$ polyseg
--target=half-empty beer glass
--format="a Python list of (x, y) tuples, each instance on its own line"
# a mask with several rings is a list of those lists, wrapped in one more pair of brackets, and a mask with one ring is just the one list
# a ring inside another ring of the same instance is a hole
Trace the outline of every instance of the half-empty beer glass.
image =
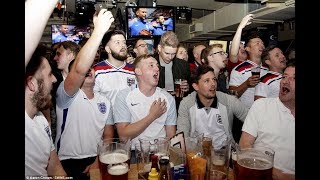
[(261, 146), (254, 146), (253, 148), (237, 149), (237, 161), (238, 167), (236, 173), (236, 180), (272, 180), (272, 171), (274, 159), (274, 154), (275, 152), (271, 149), (267, 147)]
[(108, 139), (105, 139), (100, 141), (98, 144), (99, 166), (102, 179), (103, 180), (109, 180), (113, 179), (126, 180), (128, 179), (128, 175), (130, 159), (130, 143), (131, 143), (130, 139), (124, 138), (112, 138)]

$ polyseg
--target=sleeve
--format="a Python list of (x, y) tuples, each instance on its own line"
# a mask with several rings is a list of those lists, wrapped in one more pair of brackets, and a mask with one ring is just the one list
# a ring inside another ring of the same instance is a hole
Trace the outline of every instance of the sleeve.
[(126, 97), (127, 97), (129, 93), (129, 89), (128, 88), (126, 89), (120, 90), (117, 96), (116, 97), (113, 109), (114, 119), (114, 123), (127, 122), (131, 123), (131, 114), (129, 109), (126, 103)]
[(262, 109), (258, 107), (262, 105), (261, 104), (260, 101), (264, 99), (260, 99), (256, 101), (255, 101), (251, 107), (244, 122), (242, 129), (242, 131), (244, 131), (255, 137), (257, 137), (258, 133), (259, 125), (259, 116), (263, 111), (260, 110)]
[(255, 88), (255, 93), (254, 95), (265, 97), (267, 97), (268, 87), (266, 83), (260, 82), (259, 82), (257, 86)]
[(242, 84), (243, 82), (242, 77), (243, 77), (240, 72), (236, 71), (235, 68), (231, 71), (230, 77), (229, 86), (238, 86)]
[(65, 92), (64, 87), (64, 83), (66, 81), (64, 81), (62, 82), (61, 82), (57, 90), (56, 95), (56, 103), (59, 108), (64, 109), (68, 108), (71, 104), (72, 103), (76, 96), (79, 92), (79, 90), (72, 96), (70, 96)]
[(170, 97), (168, 98), (170, 106), (170, 108), (168, 110), (168, 115), (166, 119), (165, 125), (177, 125), (177, 116), (176, 107), (175, 100), (170, 94)]
[(96, 73), (96, 75), (95, 84), (93, 90), (95, 92), (101, 92), (100, 86), (100, 82), (99, 77), (98, 78)]
[(232, 107), (233, 113), (237, 118), (243, 122), (244, 122), (247, 116), (249, 110), (247, 106), (241, 102), (238, 98), (234, 97), (235, 96), (227, 95), (231, 97), (229, 98), (232, 98), (232, 100), (228, 102), (231, 102), (230, 105)]
[(178, 112), (177, 127), (177, 133), (182, 132), (184, 132), (185, 137), (189, 137), (190, 135), (190, 130), (191, 124), (189, 115), (189, 111), (186, 99), (184, 98), (180, 103)]
[(114, 123), (113, 112), (113, 108), (111, 103), (108, 99), (108, 103), (110, 108), (109, 109), (109, 113), (106, 120), (106, 125), (113, 125)]

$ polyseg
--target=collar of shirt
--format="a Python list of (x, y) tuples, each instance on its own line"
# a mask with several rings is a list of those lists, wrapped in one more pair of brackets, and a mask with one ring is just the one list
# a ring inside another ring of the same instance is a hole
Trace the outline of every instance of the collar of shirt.
[[(200, 100), (198, 94), (196, 94), (196, 101), (198, 109), (204, 108), (205, 107)], [(217, 98), (215, 95), (213, 102), (210, 106), (212, 108), (217, 108)]]

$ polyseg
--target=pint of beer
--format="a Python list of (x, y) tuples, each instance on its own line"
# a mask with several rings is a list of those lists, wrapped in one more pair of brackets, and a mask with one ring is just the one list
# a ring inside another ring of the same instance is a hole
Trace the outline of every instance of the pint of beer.
[(124, 141), (117, 138), (111, 138), (113, 139), (102, 140), (98, 145), (99, 165), (100, 171), (102, 178), (102, 180), (108, 180), (115, 179), (126, 180), (128, 179), (128, 175), (130, 159), (130, 140)]
[(236, 180), (272, 180), (272, 172), (274, 156), (274, 151), (271, 149), (266, 147), (256, 146), (252, 148), (240, 149), (237, 152), (237, 161), (238, 167), (236, 171), (235, 172), (236, 176)]

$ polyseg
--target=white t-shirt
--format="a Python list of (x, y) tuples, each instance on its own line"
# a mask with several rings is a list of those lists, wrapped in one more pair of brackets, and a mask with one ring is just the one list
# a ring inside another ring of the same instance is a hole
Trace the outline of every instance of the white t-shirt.
[(108, 60), (106, 60), (98, 63), (94, 66), (95, 74), (95, 83), (94, 90), (95, 92), (99, 92), (106, 96), (111, 101), (112, 105), (114, 105), (115, 99), (119, 91), (128, 87), (135, 86), (136, 84), (136, 79), (133, 65), (125, 62), (122, 66), (118, 67), (113, 66)]
[[(251, 72), (251, 68), (258, 65), (252, 61), (248, 60), (241, 63), (234, 68), (232, 70), (230, 76), (229, 87), (232, 86), (239, 86), (248, 79), (248, 78), (252, 76)], [(249, 88), (241, 95), (240, 99), (241, 103), (242, 101), (249, 109), (254, 101), (254, 98), (255, 88), (253, 87), (254, 88)], [(267, 73), (268, 69), (264, 67), (261, 67), (260, 77), (264, 76)]]
[(57, 90), (57, 106), (62, 110), (62, 114), (57, 112), (57, 132), (55, 144), (57, 149), (58, 155), (60, 160), (73, 158), (74, 159), (80, 159), (95, 156), (97, 155), (97, 145), (103, 134), (104, 128), (106, 124), (113, 124), (113, 116), (111, 102), (104, 96), (98, 93), (94, 93), (94, 98), (88, 99), (85, 93), (80, 89), (74, 96), (70, 97), (64, 90), (64, 80), (59, 86)]
[(114, 107), (114, 123), (126, 122), (133, 123), (138, 121), (142, 119), (148, 115), (150, 107), (153, 102), (159, 98), (164, 99), (167, 103), (167, 111), (163, 114), (157, 119), (152, 122), (142, 133), (132, 140), (132, 147), (134, 150), (134, 144), (137, 143), (139, 138), (147, 138), (166, 137), (165, 125), (176, 125), (177, 117), (175, 101), (172, 95), (167, 92), (161, 88), (157, 87), (155, 92), (152, 96), (148, 97), (140, 92), (139, 88), (135, 88), (132, 90), (129, 88), (122, 90), (118, 93)]
[(258, 84), (255, 88), (255, 95), (265, 97), (277, 97), (279, 96), (280, 86), (280, 82), (282, 78), (282, 74), (277, 72), (269, 71), (268, 73), (260, 78), (260, 82)]
[(48, 165), (50, 154), (55, 148), (53, 144), (50, 127), (47, 120), (41, 112), (38, 112), (32, 120), (25, 111), (25, 176), (47, 176), (47, 171), (46, 169)]
[(276, 98), (263, 98), (256, 100), (250, 109), (242, 127), (242, 131), (244, 131), (257, 138), (256, 139), (254, 144), (257, 145), (267, 146), (275, 151), (274, 162), (274, 167), (284, 171), (286, 173), (295, 174), (295, 118), (287, 107), (285, 107), (278, 97)]
[(194, 117), (196, 118), (195, 123), (195, 131), (197, 134), (204, 133), (204, 137), (211, 137), (212, 139), (213, 147), (219, 149), (225, 144), (223, 144), (227, 139), (228, 138), (224, 128), (219, 109), (218, 108), (214, 108), (208, 107), (208, 112), (207, 114), (206, 107), (198, 109), (197, 104), (194, 105), (196, 106), (191, 107), (189, 111), (190, 112), (194, 112), (197, 114)]

